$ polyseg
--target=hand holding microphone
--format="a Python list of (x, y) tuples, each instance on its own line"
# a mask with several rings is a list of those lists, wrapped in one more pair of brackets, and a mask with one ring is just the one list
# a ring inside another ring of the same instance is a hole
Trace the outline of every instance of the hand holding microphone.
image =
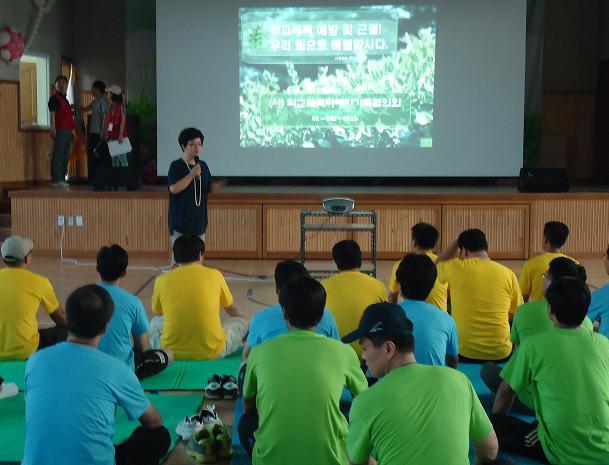
[(195, 166), (192, 168), (191, 173), (193, 176), (193, 178), (201, 175), (201, 166), (199, 162), (199, 157), (195, 157), (194, 159), (195, 163)]

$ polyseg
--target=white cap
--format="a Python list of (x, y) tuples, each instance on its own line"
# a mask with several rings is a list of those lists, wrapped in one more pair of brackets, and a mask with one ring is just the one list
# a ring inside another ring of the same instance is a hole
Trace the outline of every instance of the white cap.
[(107, 87), (107, 92), (109, 92), (116, 95), (120, 95), (122, 94), (122, 90), (119, 86), (114, 84), (115, 85), (111, 85), (108, 89)]
[(2, 244), (0, 251), (4, 260), (10, 262), (14, 262), (23, 261), (28, 254), (33, 250), (33, 243), (31, 240), (14, 235), (7, 238)]

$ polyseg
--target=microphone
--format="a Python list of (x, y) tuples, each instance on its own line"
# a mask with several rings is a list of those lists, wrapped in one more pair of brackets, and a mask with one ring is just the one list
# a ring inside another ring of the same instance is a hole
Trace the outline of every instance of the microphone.
[(196, 164), (200, 164), (200, 160), (198, 156), (196, 156), (195, 155), (194, 160)]
[[(196, 165), (200, 165), (200, 160), (198, 156), (195, 156), (194, 159)], [(201, 183), (201, 177), (202, 173), (201, 172), (198, 176)]]

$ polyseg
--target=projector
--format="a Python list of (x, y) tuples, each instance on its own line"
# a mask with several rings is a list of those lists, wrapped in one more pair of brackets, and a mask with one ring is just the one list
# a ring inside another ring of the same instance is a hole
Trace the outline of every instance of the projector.
[(322, 201), (322, 205), (325, 211), (331, 214), (345, 214), (350, 212), (354, 209), (355, 205), (354, 200), (349, 198), (336, 197), (334, 198), (327, 198)]

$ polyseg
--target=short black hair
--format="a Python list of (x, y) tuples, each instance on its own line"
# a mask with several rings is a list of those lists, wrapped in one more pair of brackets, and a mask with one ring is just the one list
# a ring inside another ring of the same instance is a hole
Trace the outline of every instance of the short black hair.
[(543, 236), (546, 237), (553, 248), (561, 248), (565, 243), (569, 235), (569, 230), (568, 226), (561, 222), (555, 221), (551, 221), (544, 224)]
[(97, 80), (92, 83), (92, 88), (93, 88), (97, 89), (100, 93), (105, 94), (106, 90), (106, 85), (103, 81), (99, 80)]
[[(388, 341), (393, 342), (396, 347), (397, 351), (403, 354), (406, 354), (414, 352), (414, 345), (415, 343), (413, 335), (411, 334), (407, 336), (403, 335), (391, 335), (381, 333), (377, 334), (369, 334), (364, 337), (369, 339), (374, 347), (379, 347)], [(413, 324), (411, 320), (407, 318), (407, 325), (412, 334), (413, 329)]]
[(317, 325), (323, 316), (326, 300), (326, 292), (323, 286), (313, 278), (304, 276), (297, 276), (284, 284), (279, 293), (279, 303), (285, 312), (286, 318), (292, 326), (303, 329), (312, 327)]
[(422, 301), (426, 299), (433, 288), (437, 277), (437, 269), (435, 264), (426, 254), (419, 254), (411, 253), (406, 255), (400, 263), (396, 272), (396, 278), (400, 286), (403, 296), (407, 299), (418, 300)]
[(353, 240), (342, 240), (335, 244), (332, 250), (332, 257), (339, 271), (360, 268), (362, 264), (362, 255), (361, 250), (357, 242)]
[(173, 245), (173, 255), (176, 263), (191, 263), (199, 260), (199, 256), (205, 252), (205, 243), (199, 236), (193, 235), (183, 235), (176, 239)]
[(115, 281), (123, 276), (128, 266), (128, 255), (125, 249), (115, 243), (109, 247), (105, 246), (100, 249), (97, 255), (97, 268), (102, 280), (109, 282)]
[(573, 327), (581, 325), (587, 314), (591, 299), (591, 294), (587, 285), (581, 280), (571, 277), (564, 277), (553, 281), (545, 294), (552, 312), (560, 324)]
[(467, 250), (469, 252), (488, 251), (488, 243), (485, 234), (482, 230), (478, 229), (467, 229), (460, 234), (458, 238), (458, 245), (459, 249)]
[(299, 262), (292, 260), (286, 260), (278, 262), (275, 268), (274, 276), (275, 282), (277, 289), (281, 289), (287, 282), (294, 278), (298, 276), (310, 276), (306, 268)]
[(204, 139), (204, 135), (199, 129), (190, 127), (191, 128), (186, 128), (182, 130), (179, 134), (178, 138), (178, 142), (183, 152), (189, 141), (199, 138), (203, 144)]
[(411, 229), (411, 236), (416, 246), (426, 250), (435, 249), (439, 235), (438, 231), (433, 225), (426, 223), (422, 222), (414, 225)]
[(67, 77), (63, 75), (58, 75), (55, 80), (55, 84), (56, 84), (62, 80), (63, 80), (67, 83), (69, 83), (69, 81)]
[(584, 282), (587, 282), (587, 276), (586, 269), (582, 266), (578, 264), (573, 260), (567, 257), (557, 257), (550, 262), (548, 272), (549, 275), (552, 280), (556, 280), (565, 277), (570, 277), (578, 279)]
[(112, 102), (119, 103), (123, 102), (123, 100), (124, 100), (122, 95), (112, 93), (111, 98)]
[(114, 303), (109, 293), (103, 288), (93, 284), (89, 284), (81, 287), (72, 292), (69, 296), (66, 303), (67, 323), (68, 331), (75, 336), (87, 339), (92, 339), (104, 332), (106, 326), (112, 317), (114, 310)]

